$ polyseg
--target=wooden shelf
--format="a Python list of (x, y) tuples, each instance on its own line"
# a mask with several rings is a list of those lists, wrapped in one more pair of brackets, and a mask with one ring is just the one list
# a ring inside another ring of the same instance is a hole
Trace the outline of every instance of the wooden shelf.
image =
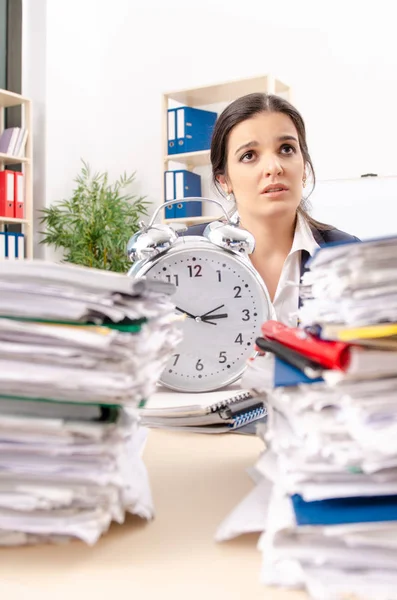
[(286, 93), (291, 89), (281, 81), (268, 75), (246, 79), (236, 80), (214, 85), (205, 86), (194, 89), (189, 89), (170, 92), (166, 94), (168, 98), (189, 106), (202, 106), (224, 102), (230, 102), (239, 97), (247, 94), (261, 91), (279, 94)]
[(26, 157), (20, 157), (9, 155), (2, 153), (0, 153), (0, 163), (7, 164), (17, 164), (28, 163), (30, 159)]
[(217, 220), (218, 220), (222, 217), (219, 217), (207, 215), (207, 216), (186, 217), (184, 218), (174, 218), (164, 219), (163, 223), (167, 223), (170, 224), (174, 222), (177, 223), (185, 223), (191, 225), (195, 224), (199, 224), (209, 222), (207, 223)]
[(0, 153), (0, 170), (12, 165), (20, 165), (23, 174), (24, 208), (25, 210), (23, 219), (16, 218), (0, 217), (0, 230), (4, 230), (6, 225), (17, 224), (22, 226), (21, 229), (24, 236), (25, 244), (25, 256), (29, 259), (33, 258), (33, 162), (32, 139), (32, 121), (31, 100), (18, 94), (5, 90), (0, 89), (0, 134), (5, 126), (5, 109), (20, 106), (21, 121), (19, 127), (26, 129), (28, 133), (25, 150), (25, 156), (21, 157), (4, 153)]
[(31, 101), (18, 94), (5, 90), (0, 90), (0, 106), (3, 108), (18, 106), (22, 104), (28, 103)]
[(16, 224), (25, 224), (29, 223), (28, 219), (11, 218), (7, 217), (0, 216), (0, 221), (1, 223)]
[(203, 151), (182, 153), (171, 155), (166, 156), (163, 161), (167, 163), (171, 161), (184, 164), (193, 167), (201, 166), (209, 164), (210, 160), (210, 150), (205, 150)]

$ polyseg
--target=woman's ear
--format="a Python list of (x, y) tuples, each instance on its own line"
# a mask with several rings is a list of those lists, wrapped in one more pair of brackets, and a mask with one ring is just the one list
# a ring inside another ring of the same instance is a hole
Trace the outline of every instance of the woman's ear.
[(227, 179), (225, 175), (218, 175), (217, 178), (217, 180), (221, 186), (223, 190), (226, 195), (230, 194), (232, 191), (230, 188), (230, 186), (227, 181)]
[(304, 168), (303, 179), (304, 185), (303, 187), (309, 183), (312, 179), (313, 172), (311, 167), (310, 164), (306, 163)]

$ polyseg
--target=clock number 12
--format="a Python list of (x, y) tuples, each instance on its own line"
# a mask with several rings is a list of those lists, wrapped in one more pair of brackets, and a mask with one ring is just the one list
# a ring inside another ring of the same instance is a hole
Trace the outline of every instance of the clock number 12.
[(202, 277), (201, 272), (202, 266), (197, 264), (198, 265), (188, 265), (189, 275), (189, 277)]

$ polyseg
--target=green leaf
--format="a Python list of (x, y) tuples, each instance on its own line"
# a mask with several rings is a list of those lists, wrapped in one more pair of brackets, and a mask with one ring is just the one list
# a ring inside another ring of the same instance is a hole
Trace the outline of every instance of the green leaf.
[(89, 164), (82, 159), (82, 166), (74, 181), (76, 185), (70, 198), (64, 199), (40, 211), (40, 224), (44, 226), (41, 243), (63, 250), (64, 261), (91, 267), (119, 272), (127, 272), (130, 266), (126, 253), (127, 242), (138, 229), (138, 223), (142, 217), (148, 215), (149, 202), (142, 196), (136, 196), (128, 190), (134, 181), (136, 172), (129, 175), (125, 172), (115, 182), (110, 182), (108, 172), (92, 174)]

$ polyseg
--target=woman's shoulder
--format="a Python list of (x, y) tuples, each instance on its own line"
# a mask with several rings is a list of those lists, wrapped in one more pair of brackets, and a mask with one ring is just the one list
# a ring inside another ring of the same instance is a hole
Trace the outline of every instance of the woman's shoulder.
[(199, 236), (203, 235), (203, 233), (206, 227), (210, 222), (211, 221), (199, 224), (190, 226), (184, 231), (180, 233), (180, 235), (187, 236)]
[(320, 229), (312, 225), (311, 228), (313, 235), (315, 239), (320, 245), (324, 244), (342, 242), (360, 242), (361, 240), (357, 237), (351, 234), (345, 232), (334, 227), (330, 227), (326, 229)]
[[(361, 240), (357, 237), (331, 226), (321, 227), (316, 227), (314, 224), (310, 223), (310, 228), (317, 243), (320, 245), (339, 242), (360, 242)], [(210, 221), (203, 223), (191, 226), (179, 235), (192, 236), (203, 235), (204, 230)]]

